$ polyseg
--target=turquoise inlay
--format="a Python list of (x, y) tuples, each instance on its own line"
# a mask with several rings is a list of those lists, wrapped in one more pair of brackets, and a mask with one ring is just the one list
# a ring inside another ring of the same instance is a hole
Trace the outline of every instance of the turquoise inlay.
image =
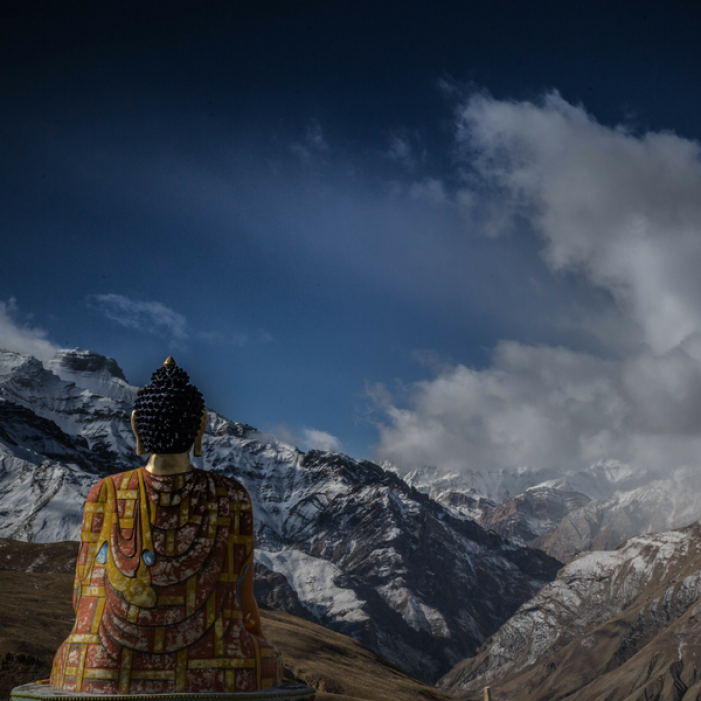
[(241, 583), (249, 568), (251, 563), (249, 562), (243, 570), (240, 577), (238, 579), (236, 585), (236, 595), (238, 603), (239, 609), (243, 610), (240, 597), (240, 587)]
[(155, 554), (148, 550), (144, 550), (142, 557), (144, 562), (147, 566), (152, 566), (155, 562)]
[(99, 551), (96, 558), (98, 563), (105, 564), (107, 560), (108, 543), (104, 542)]

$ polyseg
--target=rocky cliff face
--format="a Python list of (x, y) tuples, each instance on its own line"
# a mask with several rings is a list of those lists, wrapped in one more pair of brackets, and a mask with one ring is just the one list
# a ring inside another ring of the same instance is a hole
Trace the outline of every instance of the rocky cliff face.
[[(257, 560), (271, 572), (261, 584), (266, 599), (299, 611), (300, 604), (313, 619), (350, 634), (424, 680), (434, 680), (473, 650), (556, 574), (559, 563), (541, 552), (517, 546), (473, 522), (455, 516), (445, 507), (378, 466), (337, 453), (310, 451), (306, 453), (210, 411), (200, 466), (238, 478), (251, 493), (256, 521)], [(0, 537), (46, 542), (78, 538), (83, 502), (91, 485), (102, 475), (139, 466), (143, 461), (135, 456), (129, 420), (135, 393), (114, 360), (80, 350), (63, 352), (44, 364), (31, 357), (0, 351)]]
[(701, 688), (698, 677), (701, 643), (701, 525), (696, 524), (681, 530), (633, 538), (618, 550), (596, 552), (581, 556), (562, 569), (557, 578), (528, 602), (482, 646), (477, 655), (460, 663), (438, 683), (440, 687), (464, 698), (480, 698), (483, 686), (493, 686), (494, 698), (536, 701), (569, 697), (580, 701), (600, 699), (617, 700), (697, 699)]

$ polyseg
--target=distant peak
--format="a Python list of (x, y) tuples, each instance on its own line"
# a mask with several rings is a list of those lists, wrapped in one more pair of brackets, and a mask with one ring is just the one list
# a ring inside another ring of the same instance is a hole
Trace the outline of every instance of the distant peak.
[(113, 358), (78, 348), (71, 350), (63, 350), (57, 353), (51, 361), (48, 361), (47, 366), (58, 366), (75, 373), (86, 372), (98, 372), (105, 369), (110, 375), (126, 382), (126, 378), (122, 370)]
[(3, 348), (0, 347), (0, 355), (5, 356), (8, 358), (15, 358), (19, 359), (23, 361), (31, 357), (29, 355)]
[(4, 349), (0, 349), (0, 375), (5, 375), (13, 373), (21, 368), (23, 373), (35, 373), (42, 368), (41, 362), (31, 355), (21, 353)]

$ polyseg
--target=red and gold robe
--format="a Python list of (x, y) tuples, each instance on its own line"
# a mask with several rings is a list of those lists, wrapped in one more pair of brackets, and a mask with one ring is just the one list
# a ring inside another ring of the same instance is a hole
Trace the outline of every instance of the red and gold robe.
[(253, 521), (250, 498), (245, 488), (235, 480), (200, 470), (169, 476), (154, 475), (142, 468), (105, 478), (93, 487), (85, 505), (81, 547), (76, 570), (74, 597), (76, 620), (72, 632), (55, 655), (50, 684), (64, 690), (97, 694), (154, 694), (178, 692), (230, 692), (251, 691), (277, 686), (283, 678), (277, 651), (267, 640), (246, 630), (240, 594), (241, 582), (253, 564)]

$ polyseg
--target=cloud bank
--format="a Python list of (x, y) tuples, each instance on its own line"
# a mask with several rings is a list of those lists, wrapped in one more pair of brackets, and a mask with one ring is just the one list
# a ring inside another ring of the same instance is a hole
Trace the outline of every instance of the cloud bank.
[(449, 469), (485, 469), (527, 465), (582, 467), (601, 459), (615, 459), (638, 466), (662, 470), (685, 464), (701, 464), (701, 153), (698, 143), (667, 133), (635, 134), (625, 127), (602, 126), (580, 106), (571, 105), (554, 92), (539, 103), (500, 101), (481, 95), (473, 96), (459, 109), (456, 130), (465, 186), (454, 195), (456, 203), (471, 202), (471, 227), (479, 225), (484, 236), (538, 235), (543, 259), (553, 276), (576, 276), (584, 286), (601, 291), (611, 300), (605, 309), (584, 309), (581, 322), (608, 348), (606, 358), (568, 348), (502, 342), (494, 349), (491, 366), (481, 371), (458, 365), (441, 369), (434, 378), (407, 387), (404, 400), (390, 395), (385, 388), (375, 387), (372, 395), (382, 417), (377, 457), (407, 468), (430, 464)]
[(612, 459), (652, 470), (701, 463), (701, 337), (697, 336), (662, 356), (644, 354), (620, 361), (606, 360), (560, 347), (532, 347), (513, 342), (501, 342), (494, 351), (490, 368), (478, 371), (459, 364), (443, 371), (437, 377), (413, 384), (407, 407), (401, 407), (395, 397), (382, 388), (374, 388), (373, 397), (387, 419), (380, 427), (379, 457), (403, 468), (436, 465), (447, 470), (485, 470), (527, 465), (570, 468), (580, 468), (602, 460)]
[(481, 96), (472, 98), (458, 115), (458, 143), (480, 182), (496, 190), (499, 206), (514, 220), (517, 216), (528, 222), (543, 239), (543, 258), (553, 272), (574, 272), (613, 295), (622, 315), (637, 323), (643, 339), (656, 352), (663, 352), (679, 344), (687, 336), (701, 329), (701, 278), (697, 273), (701, 264), (701, 151), (698, 143), (667, 133), (647, 133), (637, 137), (624, 127), (608, 128), (599, 124), (580, 107), (572, 106), (556, 94), (549, 94), (541, 104), (502, 102)]
[(0, 348), (25, 354), (31, 355), (41, 360), (50, 359), (59, 351), (59, 347), (47, 340), (47, 334), (44, 330), (24, 324), (17, 320), (18, 310), (15, 298), (11, 298), (6, 302), (0, 300)]

